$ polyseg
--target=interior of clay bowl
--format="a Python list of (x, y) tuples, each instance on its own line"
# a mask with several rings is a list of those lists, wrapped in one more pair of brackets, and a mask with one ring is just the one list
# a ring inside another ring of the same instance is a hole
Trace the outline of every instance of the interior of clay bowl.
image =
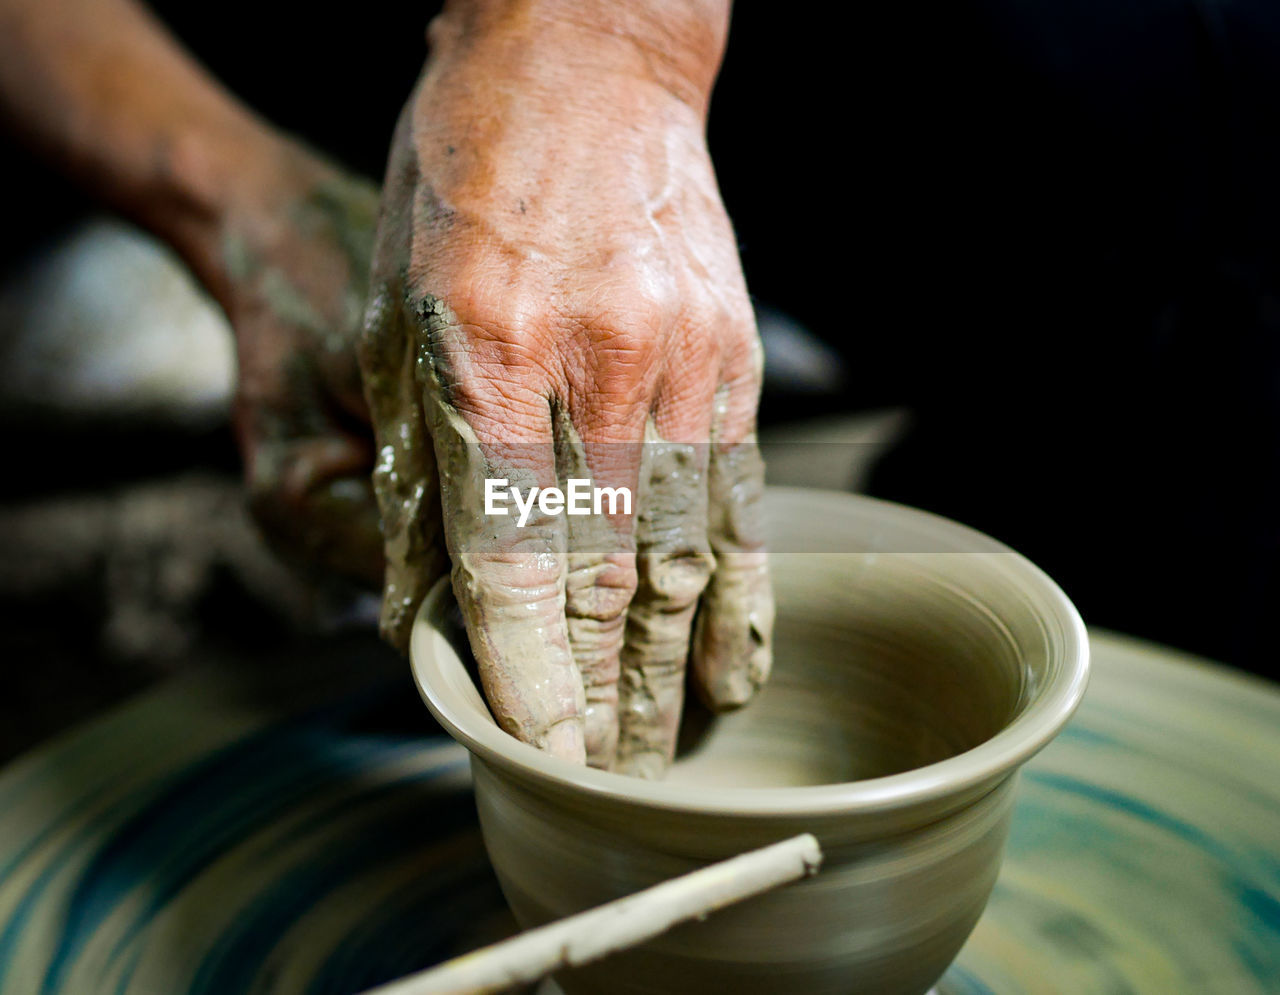
[(626, 796), (667, 807), (735, 810), (844, 809), (926, 799), (997, 777), (1025, 760), (1056, 734), (1081, 698), (1087, 674), (1087, 640), (1078, 615), (1060, 590), (1032, 564), (984, 535), (932, 515), (874, 500), (836, 493), (774, 489), (767, 496), (772, 571), (778, 608), (773, 676), (749, 707), (714, 719), (690, 707), (676, 763), (662, 782), (643, 782), (558, 761), (512, 739), (493, 723), (467, 664), (464, 636), (450, 615), (447, 582), (432, 592), (415, 625), (412, 651), (415, 676), (431, 709), (452, 734), (482, 758), (524, 778), (548, 779), (586, 791)]
[(695, 709), (688, 709), (678, 761), (667, 777), (672, 783), (752, 787), (838, 784), (893, 775), (953, 758), (991, 739), (1015, 718), (1048, 663), (1019, 641), (1012, 627), (980, 600), (967, 595), (953, 574), (959, 560), (882, 553), (872, 565), (854, 555), (781, 553), (772, 565), (779, 601), (774, 672), (767, 689), (751, 707), (703, 723)]

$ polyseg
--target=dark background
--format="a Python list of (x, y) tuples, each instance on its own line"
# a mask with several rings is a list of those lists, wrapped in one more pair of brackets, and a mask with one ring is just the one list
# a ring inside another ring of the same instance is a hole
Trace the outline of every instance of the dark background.
[[(1280, 188), (1280, 8), (1261, 2), (1061, 0), (1030, 5), (1007, 0), (845, 5), (739, 3), (711, 117), (710, 141), (753, 295), (793, 316), (840, 351), (850, 372), (844, 390), (822, 396), (766, 395), (762, 421), (905, 404), (916, 414), (909, 437), (876, 469), (872, 492), (956, 517), (1014, 545), (1060, 581), (1089, 622), (1152, 638), (1263, 673), (1278, 673), (1270, 637), (1278, 591), (1277, 472), (1280, 463), (1280, 285), (1277, 250)], [(368, 2), (335, 14), (277, 4), (164, 2), (155, 9), (228, 87), (267, 117), (370, 176), (380, 176), (393, 123), (421, 65), (428, 9)], [(44, 166), (6, 144), (5, 167), (38, 211), (14, 214), (0, 242), (0, 264), (11, 268), (92, 207)], [(157, 471), (174, 448), (79, 444), (77, 458), (47, 468), (73, 486)], [(184, 443), (181, 458), (234, 467), (230, 437), (219, 431)], [(45, 439), (28, 430), (10, 439), (10, 455), (40, 478)]]

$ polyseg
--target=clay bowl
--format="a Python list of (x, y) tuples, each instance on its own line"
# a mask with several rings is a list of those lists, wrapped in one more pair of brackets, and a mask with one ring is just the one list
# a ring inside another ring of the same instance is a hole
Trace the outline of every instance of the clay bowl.
[[(819, 875), (675, 930), (634, 950), (557, 978), (568, 993), (833, 993), (924, 992), (943, 974), (979, 918), (996, 877), (1009, 824), (1018, 767), (1059, 733), (1083, 695), (1088, 671), (1087, 636), (1078, 614), (1057, 586), (1031, 563), (980, 533), (932, 515), (866, 498), (829, 492), (772, 490), (767, 503), (778, 614), (774, 676), (750, 707), (703, 724), (664, 781), (646, 782), (559, 761), (513, 739), (496, 727), (456, 646), (466, 642), (452, 625), (448, 583), (436, 587), (420, 612), (412, 637), (412, 664), (422, 695), (437, 718), (471, 753), (477, 803), (487, 849), (511, 908), (526, 929), (601, 903), (713, 861), (808, 830), (818, 836), (827, 857)], [(692, 708), (685, 726), (699, 724)]]

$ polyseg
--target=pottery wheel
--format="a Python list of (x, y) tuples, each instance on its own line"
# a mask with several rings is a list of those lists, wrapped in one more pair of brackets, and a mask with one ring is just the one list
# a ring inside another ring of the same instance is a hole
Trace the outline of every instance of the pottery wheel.
[[(430, 726), (404, 671), (385, 672), (357, 688), (299, 669), (271, 674), (271, 694), (259, 695), (226, 674), (186, 677), (20, 759), (0, 774), (0, 994), (137, 993), (350, 993), (436, 962), (512, 930), (479, 838), (464, 752)], [(1280, 689), (1146, 644), (1095, 632), (1094, 678), (1082, 709), (1061, 737), (1024, 770), (1006, 861), (989, 907), (967, 946), (937, 988), (941, 995), (1038, 992), (1271, 993), (1280, 974)], [(411, 706), (414, 720), (395, 733), (385, 714)], [(294, 679), (298, 694), (280, 693)]]

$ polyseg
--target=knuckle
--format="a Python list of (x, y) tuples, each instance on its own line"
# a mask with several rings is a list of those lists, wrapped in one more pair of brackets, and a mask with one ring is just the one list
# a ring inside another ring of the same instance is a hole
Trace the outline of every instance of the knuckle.
[(437, 295), (426, 295), (419, 311), (420, 323), (429, 330), (457, 329), (467, 340), (517, 346), (526, 345), (538, 336), (545, 310), (544, 295), (537, 292), (528, 279), (487, 257), (453, 259)]
[(522, 311), (517, 305), (502, 301), (492, 302), (487, 299), (471, 300), (459, 320), (458, 326), (470, 344), (490, 343), (497, 354), (510, 358), (515, 358), (529, 355), (530, 346), (537, 343), (542, 337), (539, 333), (540, 323), (534, 314)]
[(662, 342), (655, 323), (633, 314), (615, 312), (590, 319), (580, 318), (576, 321), (584, 329), (588, 344), (590, 388), (607, 396), (628, 397), (638, 390), (643, 391), (651, 386), (662, 359)]
[(677, 612), (692, 608), (701, 596), (709, 581), (714, 569), (714, 560), (709, 551), (700, 549), (689, 549), (673, 554), (658, 553), (643, 555), (642, 560), (643, 588), (648, 598), (661, 604), (664, 611)]
[(562, 614), (564, 596), (560, 585), (559, 570), (542, 555), (518, 553), (478, 555), (464, 552), (457, 557), (454, 572), (454, 588), (460, 599), (480, 607), (483, 611), (536, 621)]
[(522, 419), (533, 413), (540, 413), (546, 408), (545, 396), (531, 377), (524, 376), (512, 365), (499, 361), (494, 363), (486, 362), (473, 364), (467, 371), (451, 380), (447, 387), (450, 402), (457, 410), (492, 416), (510, 416)]
[(616, 621), (624, 616), (631, 602), (635, 589), (635, 582), (628, 587), (622, 587), (594, 584), (575, 592), (568, 602), (568, 610), (576, 617), (591, 619), (597, 622), (604, 623)]
[(650, 325), (629, 316), (602, 319), (607, 323), (601, 326), (592, 325), (588, 327), (594, 353), (598, 359), (624, 363), (635, 366), (645, 366), (660, 353), (658, 337)]
[(615, 558), (588, 563), (574, 564), (569, 571), (566, 584), (567, 613), (574, 617), (593, 620), (600, 623), (613, 623), (625, 615), (637, 588), (638, 581), (634, 558)]
[(722, 344), (710, 324), (695, 318), (687, 318), (682, 322), (678, 337), (682, 367), (698, 369), (714, 369), (719, 355), (722, 350)]

